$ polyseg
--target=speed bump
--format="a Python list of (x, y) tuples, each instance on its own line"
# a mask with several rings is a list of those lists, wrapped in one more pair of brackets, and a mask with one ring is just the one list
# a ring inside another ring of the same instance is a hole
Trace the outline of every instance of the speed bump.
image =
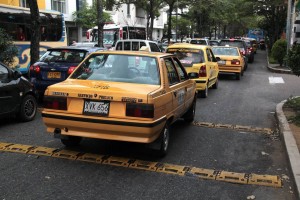
[(106, 156), (81, 152), (72, 151), (63, 149), (56, 149), (45, 147), (38, 147), (27, 145), (8, 143), (4, 143), (0, 142), (0, 151), (8, 152), (21, 153), (32, 154), (44, 156), (48, 156), (60, 158), (73, 160), (90, 162), (98, 164), (103, 164), (126, 167), (131, 168), (150, 171), (170, 174), (182, 176), (190, 176), (197, 177), (201, 179), (208, 179), (233, 183), (257, 185), (273, 187), (282, 187), (282, 181), (279, 176), (273, 175), (266, 175), (238, 173), (232, 172), (220, 171), (209, 169), (199, 168), (187, 166), (169, 164), (167, 163), (152, 162), (118, 157), (106, 155)]
[(261, 185), (265, 186), (280, 187), (282, 186), (282, 182), (279, 176), (262, 175), (254, 174), (250, 174), (249, 176), (249, 180), (248, 184)]
[(248, 180), (246, 174), (244, 173), (239, 173), (231, 172), (221, 171), (217, 174), (216, 179), (217, 180), (228, 182), (234, 183), (247, 184)]
[(16, 144), (12, 144), (14, 145), (10, 145), (8, 146), (3, 150), (11, 152), (23, 153), (27, 153), (33, 148), (35, 147), (28, 145)]

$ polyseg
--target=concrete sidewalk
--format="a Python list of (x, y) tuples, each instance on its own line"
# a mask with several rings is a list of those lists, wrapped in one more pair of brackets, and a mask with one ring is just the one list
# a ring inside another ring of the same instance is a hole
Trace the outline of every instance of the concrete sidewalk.
[[(276, 105), (276, 116), (279, 126), (279, 130), (284, 142), (288, 156), (293, 177), (295, 181), (295, 185), (297, 194), (299, 199), (300, 199), (300, 156), (299, 149), (298, 149), (294, 135), (289, 126), (289, 124), (283, 111), (282, 108), (287, 99)], [(268, 70), (275, 73), (279, 73), (292, 74), (291, 70), (285, 67), (279, 67), (278, 64), (269, 64), (269, 60), (267, 66)]]

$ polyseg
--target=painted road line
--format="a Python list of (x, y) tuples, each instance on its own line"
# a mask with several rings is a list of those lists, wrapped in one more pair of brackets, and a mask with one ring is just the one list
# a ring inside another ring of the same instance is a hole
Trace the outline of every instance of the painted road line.
[(73, 160), (89, 162), (99, 164), (103, 164), (129, 168), (163, 173), (176, 175), (183, 176), (195, 177), (201, 179), (207, 179), (240, 184), (247, 184), (264, 186), (275, 187), (282, 187), (282, 181), (280, 177), (276, 175), (266, 175), (239, 173), (220, 170), (207, 169), (194, 167), (189, 166), (177, 165), (166, 163), (152, 162), (134, 159), (105, 155), (92, 154), (88, 153), (73, 151), (62, 149), (56, 149), (45, 147), (41, 147), (28, 145), (8, 143), (0, 142), (0, 151), (7, 152), (31, 154), (42, 156), (50, 156), (55, 158), (59, 158)]
[(282, 77), (275, 77), (271, 76), (270, 78), (269, 76), (269, 83), (272, 84), (284, 84), (285, 83)]
[(248, 126), (237, 125), (227, 124), (217, 124), (206, 122), (202, 122), (194, 121), (192, 124), (192, 125), (200, 127), (213, 128), (231, 129), (233, 130), (240, 131), (252, 132), (257, 133), (261, 133), (270, 135), (271, 134), (275, 132), (272, 129), (268, 128), (264, 128)]

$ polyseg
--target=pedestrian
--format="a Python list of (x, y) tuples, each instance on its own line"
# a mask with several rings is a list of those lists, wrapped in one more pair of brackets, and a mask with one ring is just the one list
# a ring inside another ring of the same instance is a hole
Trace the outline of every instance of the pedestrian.
[(21, 41), (25, 41), (26, 40), (24, 32), (22, 27), (18, 27), (17, 38), (17, 40)]
[(43, 25), (41, 28), (41, 41), (47, 41), (47, 36), (46, 29)]

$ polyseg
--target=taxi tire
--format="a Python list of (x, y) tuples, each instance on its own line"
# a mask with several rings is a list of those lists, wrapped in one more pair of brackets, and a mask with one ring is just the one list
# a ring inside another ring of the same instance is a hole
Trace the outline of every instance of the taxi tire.
[(22, 101), (18, 115), (19, 120), (23, 122), (27, 122), (33, 120), (36, 114), (37, 110), (37, 102), (35, 97), (29, 94), (25, 96)]
[(241, 73), (236, 73), (236, 80), (240, 80), (241, 78)]
[(61, 142), (66, 146), (69, 147), (78, 146), (82, 139), (81, 137), (73, 136), (66, 136), (68, 137), (61, 138)]
[(208, 87), (207, 85), (205, 89), (200, 91), (199, 94), (201, 98), (207, 98), (208, 96)]
[(217, 78), (215, 83), (213, 84), (212, 89), (217, 89), (218, 87), (218, 81), (219, 83), (218, 79), (219, 78)]
[(185, 122), (190, 123), (194, 121), (195, 114), (196, 108), (196, 99), (195, 97), (191, 106), (188, 111), (184, 114), (183, 118)]
[(158, 151), (158, 156), (160, 157), (164, 157), (167, 153), (169, 145), (170, 130), (169, 125), (170, 124), (166, 123), (161, 133), (159, 138), (160, 146), (160, 147)]

